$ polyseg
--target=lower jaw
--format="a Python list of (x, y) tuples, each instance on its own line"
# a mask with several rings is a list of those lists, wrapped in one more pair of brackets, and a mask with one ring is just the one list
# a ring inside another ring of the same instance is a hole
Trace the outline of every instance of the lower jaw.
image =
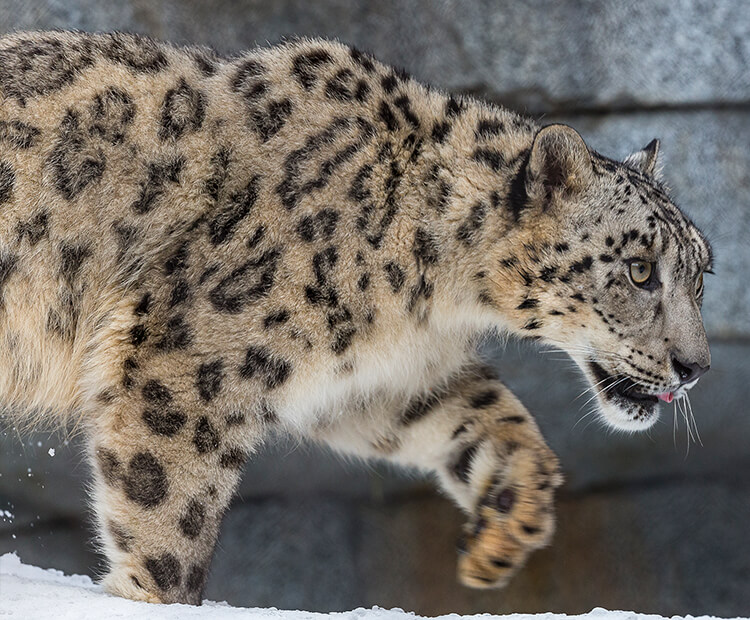
[(600, 402), (600, 408), (601, 414), (605, 421), (612, 427), (616, 429), (632, 432), (646, 430), (655, 424), (659, 416), (659, 406), (655, 403), (642, 403), (625, 399), (616, 399), (622, 402)]

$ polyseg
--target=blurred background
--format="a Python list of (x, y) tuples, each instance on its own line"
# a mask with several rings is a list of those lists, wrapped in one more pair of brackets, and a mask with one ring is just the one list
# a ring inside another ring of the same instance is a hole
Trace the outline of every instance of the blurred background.
[[(366, 606), (399, 607), (428, 615), (449, 613), (584, 612), (596, 606), (664, 614), (750, 615), (750, 312), (750, 247), (750, 5), (742, 0), (585, 1), (329, 0), (0, 0), (0, 30), (63, 28), (133, 31), (180, 43), (201, 43), (227, 54), (294, 35), (334, 37), (374, 53), (381, 60), (403, 67), (418, 79), (443, 89), (470, 94), (522, 111), (543, 122), (562, 121), (577, 127), (592, 148), (618, 159), (660, 137), (665, 176), (677, 201), (706, 232), (717, 250), (716, 276), (707, 277), (704, 313), (713, 353), (712, 370), (691, 394), (703, 445), (688, 445), (683, 420), (673, 436), (673, 410), (667, 407), (659, 424), (647, 434), (613, 434), (585, 415), (582, 382), (561, 353), (544, 354), (512, 340), (503, 350), (493, 341), (485, 347), (506, 381), (535, 414), (551, 446), (560, 456), (568, 479), (558, 498), (559, 527), (552, 547), (536, 554), (504, 592), (475, 592), (456, 585), (454, 548), (461, 520), (457, 510), (426, 481), (385, 468), (347, 462), (315, 448), (279, 442), (248, 465), (241, 492), (225, 521), (205, 596), (239, 605), (330, 611)], [(15, 550), (25, 562), (94, 576), (103, 566), (93, 549), (84, 488), (88, 473), (80, 442), (47, 435), (19, 438), (6, 428), (0, 437), (0, 553)]]

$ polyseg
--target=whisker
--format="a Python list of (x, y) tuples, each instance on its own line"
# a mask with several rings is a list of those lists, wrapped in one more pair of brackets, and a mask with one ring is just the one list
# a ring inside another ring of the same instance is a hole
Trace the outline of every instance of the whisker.
[(627, 376), (623, 376), (611, 384), (602, 388), (592, 395), (581, 407), (582, 408), (586, 406), (586, 405), (606, 391), (611, 389), (629, 378)]
[[(573, 426), (571, 430), (575, 430), (576, 427), (586, 418), (590, 416), (596, 412), (596, 408), (593, 408), (578, 419), (578, 420)], [(585, 430), (586, 426), (585, 428), (581, 430)]]
[(694, 431), (700, 445), (703, 446), (702, 438), (700, 436), (697, 425), (697, 422), (692, 409), (692, 404), (687, 393), (686, 393), (684, 397), (686, 402), (687, 407), (689, 411), (693, 424)]
[[(587, 387), (572, 401), (574, 402), (580, 398), (588, 392), (592, 390), (603, 383), (614, 378), (608, 376), (598, 382)], [(583, 406), (585, 406), (585, 402)]]
[(695, 441), (694, 440), (692, 429), (689, 422), (686, 411), (684, 406), (683, 399), (678, 399), (678, 406), (679, 410), (685, 421), (686, 425), (686, 451), (685, 458), (689, 457), (690, 444), (691, 440)]

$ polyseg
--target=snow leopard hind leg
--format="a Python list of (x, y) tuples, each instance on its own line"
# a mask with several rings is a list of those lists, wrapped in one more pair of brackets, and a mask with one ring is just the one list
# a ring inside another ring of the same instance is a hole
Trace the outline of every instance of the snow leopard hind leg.
[[(109, 592), (131, 599), (151, 602), (199, 604), (222, 518), (234, 494), (246, 459), (262, 441), (270, 411), (258, 400), (258, 407), (241, 410), (215, 405), (211, 397), (216, 390), (223, 370), (218, 360), (191, 361), (171, 359), (169, 354), (150, 360), (126, 359), (124, 382), (128, 387), (115, 396), (105, 390), (98, 399), (98, 410), (89, 432), (90, 452), (94, 468), (93, 503), (98, 523), (101, 546), (109, 565), (103, 584)], [(165, 368), (177, 368), (181, 372), (166, 372)]]

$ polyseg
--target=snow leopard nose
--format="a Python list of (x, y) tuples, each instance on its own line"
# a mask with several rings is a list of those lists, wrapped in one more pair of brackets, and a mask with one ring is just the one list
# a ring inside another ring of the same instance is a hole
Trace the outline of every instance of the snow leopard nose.
[(679, 378), (682, 386), (698, 379), (709, 370), (710, 365), (702, 366), (694, 362), (688, 362), (680, 360), (676, 355), (672, 354), (672, 364)]

